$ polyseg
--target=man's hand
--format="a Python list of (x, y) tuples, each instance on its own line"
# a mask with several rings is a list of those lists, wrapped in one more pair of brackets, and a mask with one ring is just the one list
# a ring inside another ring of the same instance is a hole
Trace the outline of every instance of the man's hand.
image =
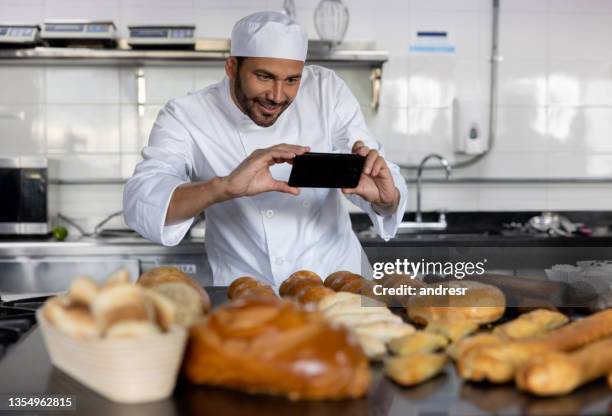
[(360, 196), (372, 204), (376, 211), (382, 214), (391, 214), (395, 212), (399, 204), (400, 195), (398, 190), (395, 186), (391, 173), (383, 157), (380, 156), (376, 150), (370, 149), (361, 141), (356, 141), (352, 149), (352, 153), (357, 154), (366, 158), (358, 186), (355, 188), (343, 188), (342, 192), (346, 194), (355, 194)]
[(299, 195), (299, 188), (289, 186), (287, 182), (275, 180), (271, 175), (269, 168), (272, 165), (282, 163), (291, 163), (294, 157), (309, 151), (309, 147), (287, 144), (280, 144), (268, 148), (256, 150), (250, 155), (226, 177), (222, 178), (224, 183), (224, 187), (228, 198), (232, 198), (256, 195), (265, 192), (272, 191), (276, 191), (288, 193), (295, 195)]

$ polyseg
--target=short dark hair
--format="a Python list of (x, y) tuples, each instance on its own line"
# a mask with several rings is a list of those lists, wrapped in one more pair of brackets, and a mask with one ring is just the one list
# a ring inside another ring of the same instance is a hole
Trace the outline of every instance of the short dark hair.
[(235, 57), (236, 61), (236, 71), (238, 74), (243, 63), (246, 58), (246, 57), (241, 56), (237, 56)]

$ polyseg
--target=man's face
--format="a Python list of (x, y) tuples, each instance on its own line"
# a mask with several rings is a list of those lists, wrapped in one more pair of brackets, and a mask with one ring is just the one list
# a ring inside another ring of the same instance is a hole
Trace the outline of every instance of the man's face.
[(226, 72), (231, 82), (231, 90), (233, 98), (242, 111), (252, 119), (259, 126), (268, 127), (275, 123), (279, 116), (291, 103), (297, 94), (300, 83), (304, 62), (295, 60), (271, 58), (257, 58), (253, 57), (243, 58), (239, 66), (236, 58), (232, 57), (226, 62)]

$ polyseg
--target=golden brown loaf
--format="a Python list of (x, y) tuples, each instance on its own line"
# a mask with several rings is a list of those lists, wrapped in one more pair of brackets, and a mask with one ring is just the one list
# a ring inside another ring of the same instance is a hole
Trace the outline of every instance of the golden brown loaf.
[(297, 293), (296, 298), (299, 302), (304, 304), (309, 303), (317, 303), (324, 298), (335, 294), (336, 292), (326, 287), (322, 286), (309, 286), (305, 287)]
[(450, 281), (434, 285), (429, 287), (441, 287), (445, 289), (466, 289), (465, 295), (422, 295), (410, 297), (408, 301), (407, 312), (410, 319), (415, 323), (426, 324), (436, 321), (468, 320), (479, 324), (493, 322), (500, 318), (505, 310), (505, 296), (499, 289), (491, 285), (470, 281)]
[(427, 353), (415, 353), (403, 356), (395, 357), (386, 360), (385, 365), (385, 371), (388, 376), (400, 385), (410, 386), (418, 384), (431, 378), (440, 373), (445, 366), (448, 360), (446, 354), (436, 353)]
[(326, 322), (320, 314), (307, 311), (292, 301), (268, 298), (247, 298), (234, 301), (217, 309), (206, 319), (192, 326), (184, 364), (184, 372), (189, 380), (195, 383), (220, 386), (251, 392), (286, 396), (292, 399), (334, 399), (358, 397), (366, 393), (370, 379), (369, 367), (365, 356), (357, 342), (346, 329), (332, 326)]
[(363, 277), (357, 274), (347, 271), (338, 271), (329, 275), (325, 280), (324, 285), (330, 288), (335, 291), (339, 291), (343, 286), (352, 281), (356, 281), (364, 279)]
[(321, 285), (322, 281), (320, 277), (315, 273), (311, 271), (305, 270), (300, 270), (290, 275), (281, 285), (279, 289), (279, 294), (282, 296), (295, 296), (296, 293), (290, 293), (291, 289), (294, 284), (301, 282), (305, 280), (310, 281), (314, 285)]
[(250, 276), (243, 276), (233, 281), (228, 288), (227, 297), (232, 300), (244, 297), (276, 297), (276, 294), (270, 285), (265, 284)]
[(158, 285), (166, 283), (182, 283), (187, 285), (196, 291), (200, 298), (201, 302), (202, 313), (207, 313), (210, 309), (210, 299), (204, 288), (193, 279), (175, 267), (167, 266), (159, 266), (144, 273), (139, 277), (137, 283), (145, 287), (152, 288)]

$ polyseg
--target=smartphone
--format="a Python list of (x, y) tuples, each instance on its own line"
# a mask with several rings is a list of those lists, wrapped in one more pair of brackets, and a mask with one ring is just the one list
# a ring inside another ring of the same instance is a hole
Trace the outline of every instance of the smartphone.
[(288, 183), (292, 187), (335, 188), (353, 188), (357, 187), (365, 162), (365, 157), (354, 154), (326, 153), (321, 153), (310, 152), (296, 156), (293, 161), (293, 165)]

